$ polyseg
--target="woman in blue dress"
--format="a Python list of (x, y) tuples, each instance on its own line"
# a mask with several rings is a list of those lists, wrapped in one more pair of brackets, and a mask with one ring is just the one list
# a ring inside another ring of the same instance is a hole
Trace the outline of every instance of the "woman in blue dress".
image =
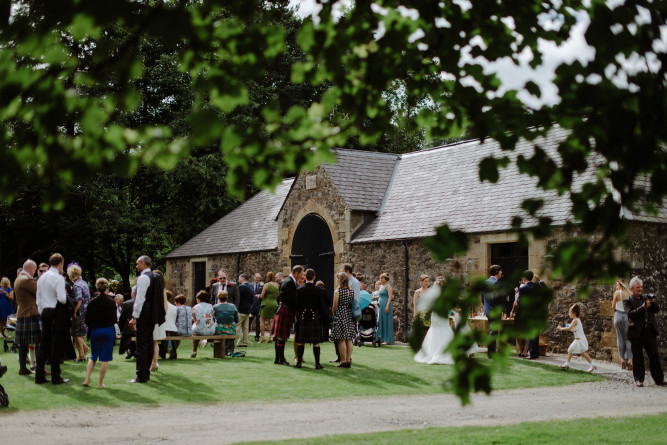
[(389, 284), (389, 276), (386, 272), (380, 275), (380, 280), (381, 284), (379, 292), (379, 322), (377, 335), (380, 341), (390, 344), (394, 343), (393, 312), (392, 304), (393, 296), (393, 289)]
[(14, 313), (14, 308), (12, 303), (14, 300), (14, 294), (9, 278), (3, 277), (0, 282), (0, 333), (2, 333), (6, 324), (7, 318)]

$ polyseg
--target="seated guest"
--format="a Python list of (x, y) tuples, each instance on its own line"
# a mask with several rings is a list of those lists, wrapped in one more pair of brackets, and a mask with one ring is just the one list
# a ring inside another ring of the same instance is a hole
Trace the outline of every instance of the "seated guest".
[[(192, 308), (186, 305), (187, 298), (181, 294), (174, 298), (176, 310), (176, 336), (192, 336)], [(177, 350), (180, 344), (180, 340), (172, 340), (172, 349), (170, 359), (177, 359)]]
[(164, 292), (165, 298), (164, 302), (166, 306), (165, 311), (165, 322), (160, 325), (156, 325), (154, 332), (154, 347), (153, 360), (150, 368), (151, 372), (159, 370), (158, 357), (165, 359), (167, 352), (167, 342), (165, 341), (167, 337), (175, 335), (176, 331), (176, 307), (173, 305), (174, 299), (173, 293), (169, 290), (165, 289)]
[(88, 334), (90, 338), (91, 346), (91, 357), (88, 363), (86, 377), (82, 386), (89, 386), (91, 374), (98, 359), (101, 361), (99, 381), (98, 382), (98, 388), (104, 388), (103, 382), (108, 366), (108, 362), (112, 360), (112, 355), (115, 338), (115, 332), (114, 325), (117, 321), (116, 310), (116, 305), (112, 298), (103, 292), (96, 292), (88, 304), (87, 310), (85, 316), (85, 322), (89, 329)]
[[(209, 302), (209, 294), (205, 291), (202, 290), (197, 293), (196, 298), (197, 303), (193, 309), (193, 328), (192, 326), (193, 335), (213, 335), (215, 332), (215, 326), (213, 318), (213, 307)], [(196, 357), (199, 340), (193, 340), (193, 350), (190, 356), (190, 359)]]
[[(217, 324), (215, 330), (216, 334), (225, 335), (236, 335), (236, 325), (239, 321), (239, 313), (236, 306), (228, 302), (228, 294), (225, 290), (218, 293), (218, 298), (221, 302), (213, 307), (213, 317)], [(226, 353), (228, 355), (234, 352), (234, 345), (235, 341), (232, 339), (226, 339)]]

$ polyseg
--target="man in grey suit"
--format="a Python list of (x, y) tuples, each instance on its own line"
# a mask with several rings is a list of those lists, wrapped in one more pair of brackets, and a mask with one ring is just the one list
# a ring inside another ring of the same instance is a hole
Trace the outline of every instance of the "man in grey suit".
[(224, 269), (220, 269), (218, 273), (218, 282), (213, 284), (211, 288), (211, 303), (214, 305), (218, 303), (217, 294), (223, 290), (228, 292), (228, 302), (233, 304), (238, 310), (240, 303), (240, 296), (237, 284), (232, 282), (228, 281), (228, 272)]

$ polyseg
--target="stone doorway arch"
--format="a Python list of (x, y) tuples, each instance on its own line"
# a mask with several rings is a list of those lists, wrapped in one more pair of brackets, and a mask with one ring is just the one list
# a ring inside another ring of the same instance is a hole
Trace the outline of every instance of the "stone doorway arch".
[(290, 260), (290, 268), (296, 265), (301, 265), (307, 268), (311, 268), (315, 270), (317, 276), (317, 280), (323, 280), (327, 293), (330, 298), (333, 294), (334, 282), (334, 259), (335, 255), (333, 239), (327, 222), (319, 215), (315, 213), (311, 213), (304, 216), (300, 221), (294, 233), (291, 249)]

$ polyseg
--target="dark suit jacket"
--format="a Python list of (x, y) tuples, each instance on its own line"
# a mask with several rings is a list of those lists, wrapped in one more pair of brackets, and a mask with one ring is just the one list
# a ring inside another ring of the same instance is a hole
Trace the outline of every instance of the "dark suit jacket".
[(122, 304), (121, 314), (118, 322), (119, 328), (121, 332), (121, 339), (119, 343), (119, 354), (122, 354), (129, 349), (131, 342), (132, 344), (131, 338), (135, 335), (133, 331), (129, 328), (128, 323), (133, 317), (133, 312), (135, 300), (131, 299)]
[[(228, 294), (228, 302), (234, 304), (240, 312), (239, 304), (240, 306), (240, 296), (238, 286), (237, 284), (232, 282), (228, 282), (227, 290)], [(223, 287), (221, 283), (214, 283), (211, 289), (211, 304), (215, 305), (219, 302), (215, 299), (217, 298), (217, 294), (221, 291)]]
[(239, 313), (244, 314), (249, 314), (251, 310), (252, 302), (253, 304), (254, 292), (252, 286), (248, 283), (244, 283), (238, 286), (239, 298), (239, 305), (237, 308)]
[(292, 278), (288, 276), (282, 281), (280, 285), (279, 296), (279, 303), (293, 310), (296, 310), (297, 288), (296, 284)]
[(296, 298), (296, 311), (301, 312), (305, 309), (311, 309), (319, 313), (322, 305), (322, 290), (313, 283), (306, 283), (305, 285), (297, 289)]
[(629, 320), (628, 331), (628, 339), (633, 340), (639, 339), (643, 330), (646, 326), (645, 316), (648, 311), (648, 319), (650, 330), (654, 335), (658, 335), (658, 326), (654, 316), (660, 309), (655, 300), (647, 310), (642, 306), (646, 300), (646, 298), (643, 294), (638, 300), (634, 295), (632, 295), (623, 301), (625, 310), (628, 315)]
[(251, 313), (257, 315), (258, 315), (260, 310), (261, 304), (261, 300), (257, 297), (261, 294), (263, 287), (263, 282), (257, 283), (253, 282), (248, 284), (253, 288), (253, 302), (251, 308)]
[(118, 323), (120, 331), (124, 334), (127, 333), (133, 335), (132, 330), (128, 327), (128, 323), (132, 318), (133, 311), (135, 300), (131, 299), (126, 301), (122, 304), (121, 314)]

